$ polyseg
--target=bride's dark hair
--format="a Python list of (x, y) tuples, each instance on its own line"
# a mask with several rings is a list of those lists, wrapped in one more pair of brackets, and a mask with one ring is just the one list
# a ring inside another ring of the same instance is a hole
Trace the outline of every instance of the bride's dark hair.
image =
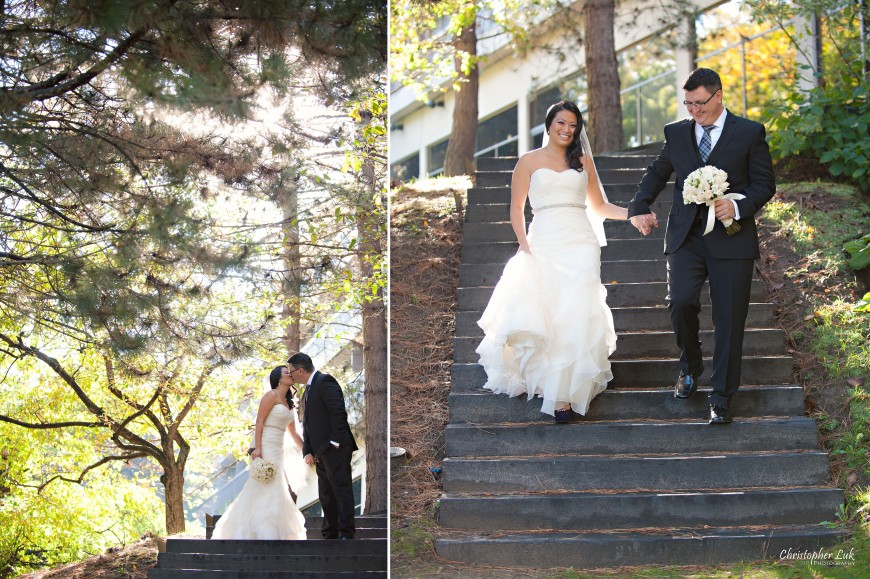
[[(272, 370), (269, 376), (270, 385), (273, 390), (276, 389), (282, 376), (282, 371), (288, 367), (284, 366), (279, 366)], [(294, 387), (291, 387), (286, 394), (286, 398), (289, 408), (293, 409), (295, 405), (294, 402), (293, 397), (296, 391)]]
[(551, 125), (557, 113), (564, 110), (573, 113), (577, 118), (577, 126), (575, 130), (571, 144), (567, 148), (565, 158), (570, 168), (582, 172), (582, 166), (581, 159), (584, 153), (582, 147), (580, 136), (581, 131), (584, 125), (583, 117), (578, 107), (573, 101), (563, 100), (554, 104), (547, 110), (547, 114), (545, 120), (545, 127), (548, 133)]

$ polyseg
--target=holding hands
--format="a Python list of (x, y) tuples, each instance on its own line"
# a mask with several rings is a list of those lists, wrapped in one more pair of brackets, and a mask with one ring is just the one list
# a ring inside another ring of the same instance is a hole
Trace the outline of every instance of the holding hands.
[(649, 214), (637, 215), (630, 218), (632, 224), (641, 234), (645, 236), (649, 234), (653, 228), (658, 228), (659, 224), (654, 211)]

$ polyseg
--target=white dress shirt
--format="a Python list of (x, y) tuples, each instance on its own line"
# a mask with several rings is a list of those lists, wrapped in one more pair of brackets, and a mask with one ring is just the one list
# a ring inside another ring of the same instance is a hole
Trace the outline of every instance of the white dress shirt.
[[(723, 110), (719, 117), (713, 122), (714, 128), (710, 130), (711, 148), (711, 152), (716, 145), (723, 130), (726, 117), (728, 113), (726, 109), (723, 106)], [(700, 145), (701, 138), (702, 138), (705, 131), (702, 125), (696, 122), (695, 127), (696, 144)], [(739, 209), (735, 200), (731, 200), (735, 213), (734, 219), (739, 221), (740, 217)]]

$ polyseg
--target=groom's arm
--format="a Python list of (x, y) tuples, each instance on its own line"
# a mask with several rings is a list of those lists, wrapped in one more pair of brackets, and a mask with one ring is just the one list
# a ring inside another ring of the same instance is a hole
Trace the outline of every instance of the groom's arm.
[(763, 125), (753, 122), (751, 126), (755, 129), (755, 133), (752, 137), (747, 159), (749, 185), (741, 193), (745, 194), (745, 199), (736, 200), (740, 218), (746, 218), (754, 216), (773, 196), (775, 192), (775, 181), (770, 152), (765, 139), (765, 130)]
[(321, 398), (329, 414), (331, 426), (330, 439), (330, 443), (339, 444), (344, 440), (345, 427), (347, 423), (347, 415), (343, 396), (341, 388), (337, 381), (333, 378), (324, 382), (321, 391)]
[(671, 160), (669, 146), (666, 129), (665, 134), (666, 141), (658, 156), (648, 168), (639, 186), (638, 191), (628, 206), (628, 219), (638, 215), (646, 215), (651, 213), (651, 206), (655, 201), (660, 192), (664, 189), (673, 172), (673, 166)]

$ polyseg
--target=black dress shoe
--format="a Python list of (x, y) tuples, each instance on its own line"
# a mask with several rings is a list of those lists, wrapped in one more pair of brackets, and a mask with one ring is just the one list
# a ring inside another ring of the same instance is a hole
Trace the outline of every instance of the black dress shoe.
[(675, 386), (674, 397), (678, 399), (688, 399), (697, 391), (697, 378), (690, 374), (683, 374), (681, 373)]
[(709, 424), (730, 424), (733, 420), (730, 414), (728, 407), (720, 405), (710, 405), (710, 417)]
[(353, 540), (354, 538), (353, 536), (349, 535), (343, 535), (339, 538), (342, 540)]

